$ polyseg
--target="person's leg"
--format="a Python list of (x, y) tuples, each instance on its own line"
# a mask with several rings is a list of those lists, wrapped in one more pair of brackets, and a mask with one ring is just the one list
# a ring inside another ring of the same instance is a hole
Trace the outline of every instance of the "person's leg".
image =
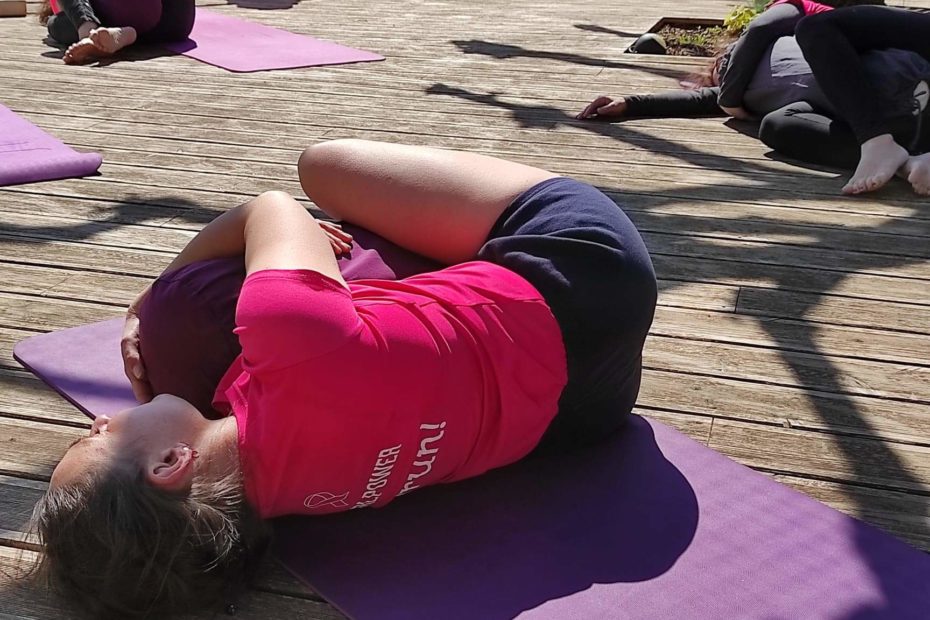
[(59, 0), (58, 5), (61, 12), (55, 16), (59, 18), (63, 16), (73, 25), (78, 37), (75, 41), (88, 37), (90, 31), (100, 26), (102, 22), (98, 17), (90, 0)]
[(592, 186), (561, 176), (539, 184), (526, 191), (505, 210), (476, 258), (498, 264), (525, 278), (541, 293), (560, 326), (566, 354), (568, 381), (560, 399), (559, 410), (536, 452), (559, 451), (602, 439), (623, 426), (635, 402), (640, 386), (643, 344), (652, 321), (657, 297), (656, 277), (646, 246), (632, 222), (615, 202)]
[(145, 35), (156, 27), (162, 16), (162, 0), (134, 0), (130, 2), (123, 0), (94, 0), (94, 7), (101, 23), (106, 25), (94, 29), (66, 52), (64, 60), (70, 64), (82, 64), (114, 55), (123, 49), (135, 43), (139, 37)]
[(837, 111), (839, 116), (850, 125), (861, 146), (860, 161), (852, 178), (844, 189), (845, 193), (859, 193), (876, 189), (885, 184), (908, 158), (908, 152), (893, 140), (880, 103), (874, 96), (859, 55), (865, 51), (891, 47), (913, 51), (930, 60), (930, 16), (882, 6), (857, 6), (806, 17), (797, 26), (796, 37), (820, 87)]
[(80, 38), (76, 28), (68, 17), (62, 14), (57, 15), (52, 15), (47, 22), (47, 26), (49, 37), (60, 44), (69, 46), (77, 42)]
[(330, 215), (370, 230), (407, 249), (446, 264), (470, 261), (485, 242), (494, 224), (512, 201), (532, 186), (558, 175), (541, 169), (476, 154), (358, 140), (337, 140), (316, 145), (303, 152), (298, 165), (300, 180), (304, 191), (321, 209)]
[(162, 8), (161, 17), (157, 24), (152, 30), (140, 35), (140, 41), (148, 43), (162, 43), (186, 40), (193, 28), (195, 16), (195, 5), (194, 0), (162, 0)]
[(818, 113), (806, 102), (797, 102), (783, 107), (768, 114), (760, 122), (759, 137), (762, 142), (780, 154), (802, 161), (823, 165), (845, 168), (854, 168), (859, 160), (859, 145), (849, 125), (843, 122)]

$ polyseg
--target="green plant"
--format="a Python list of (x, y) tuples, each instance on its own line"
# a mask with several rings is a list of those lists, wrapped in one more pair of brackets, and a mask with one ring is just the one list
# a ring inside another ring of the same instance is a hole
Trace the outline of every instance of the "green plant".
[(734, 35), (738, 35), (743, 32), (752, 20), (758, 15), (763, 12), (768, 4), (768, 0), (748, 0), (744, 4), (735, 6), (727, 15), (724, 19), (724, 26), (728, 32)]
[(732, 34), (737, 35), (741, 33), (756, 16), (757, 14), (753, 8), (745, 5), (735, 7), (724, 17), (724, 27)]
[(698, 30), (681, 32), (666, 38), (671, 43), (684, 47), (688, 46), (698, 48), (708, 48), (714, 45), (719, 38), (723, 35), (723, 29), (719, 27), (711, 27)]

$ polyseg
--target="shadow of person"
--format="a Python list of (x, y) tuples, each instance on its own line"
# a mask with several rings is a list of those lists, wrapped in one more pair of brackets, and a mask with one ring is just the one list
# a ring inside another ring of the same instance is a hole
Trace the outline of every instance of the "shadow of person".
[(610, 34), (620, 37), (628, 37), (637, 38), (644, 33), (634, 33), (616, 30), (592, 24), (574, 24), (573, 26), (577, 29), (590, 32)]
[(289, 517), (275, 522), (278, 555), (291, 570), (308, 580), (316, 590), (353, 616), (420, 618), (508, 618), (602, 583), (632, 583), (653, 579), (668, 571), (691, 544), (698, 523), (698, 503), (691, 485), (660, 450), (652, 425), (634, 415), (624, 431), (601, 443), (558, 456), (536, 457), (455, 485), (441, 485), (419, 491), (378, 510), (358, 510), (325, 517)]

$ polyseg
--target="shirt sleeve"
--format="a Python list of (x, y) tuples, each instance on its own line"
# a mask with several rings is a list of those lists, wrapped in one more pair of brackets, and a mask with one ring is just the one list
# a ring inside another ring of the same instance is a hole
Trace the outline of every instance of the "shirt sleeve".
[(775, 4), (751, 21), (746, 31), (731, 48), (721, 71), (720, 80), (719, 105), (734, 108), (743, 106), (743, 96), (767, 49), (780, 37), (794, 34), (796, 25), (804, 15), (804, 11), (791, 3)]
[(648, 95), (637, 95), (624, 97), (627, 103), (627, 116), (670, 117), (712, 115), (723, 115), (722, 111), (717, 103), (718, 91), (717, 87), (707, 87), (693, 90), (680, 90)]
[(249, 275), (243, 284), (236, 311), (236, 331), (242, 347), (243, 368), (251, 373), (258, 374), (277, 371), (295, 364), (324, 356), (354, 339), (362, 329), (362, 323), (355, 308), (350, 292), (335, 280), (311, 270), (263, 270)]

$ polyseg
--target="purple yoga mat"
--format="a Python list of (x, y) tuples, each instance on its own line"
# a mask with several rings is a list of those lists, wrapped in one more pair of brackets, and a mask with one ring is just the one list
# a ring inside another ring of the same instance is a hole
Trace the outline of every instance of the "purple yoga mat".
[(198, 8), (193, 29), (187, 41), (166, 44), (167, 49), (234, 72), (246, 72), (362, 62), (378, 61), (385, 59), (380, 55), (301, 35)]
[(102, 157), (95, 153), (78, 153), (2, 105), (0, 105), (0, 186), (23, 184), (33, 182), (85, 176), (95, 173), (102, 162)]
[[(559, 457), (532, 459), (464, 482), (419, 490), (381, 509), (367, 509), (323, 517), (292, 517), (276, 520), (276, 553), (288, 569), (348, 615), (359, 620), (482, 619), (522, 618), (564, 620), (603, 618), (710, 620), (854, 619), (925, 620), (930, 609), (930, 557), (873, 527), (846, 516), (730, 460), (661, 423), (635, 416), (625, 431), (599, 445)], [(86, 413), (111, 413), (134, 404), (119, 355), (120, 319), (33, 337), (15, 346), (15, 357)], [(397, 277), (428, 267), (400, 250), (383, 247), (375, 237), (353, 230), (359, 246), (342, 268), (347, 277), (372, 276)]]

